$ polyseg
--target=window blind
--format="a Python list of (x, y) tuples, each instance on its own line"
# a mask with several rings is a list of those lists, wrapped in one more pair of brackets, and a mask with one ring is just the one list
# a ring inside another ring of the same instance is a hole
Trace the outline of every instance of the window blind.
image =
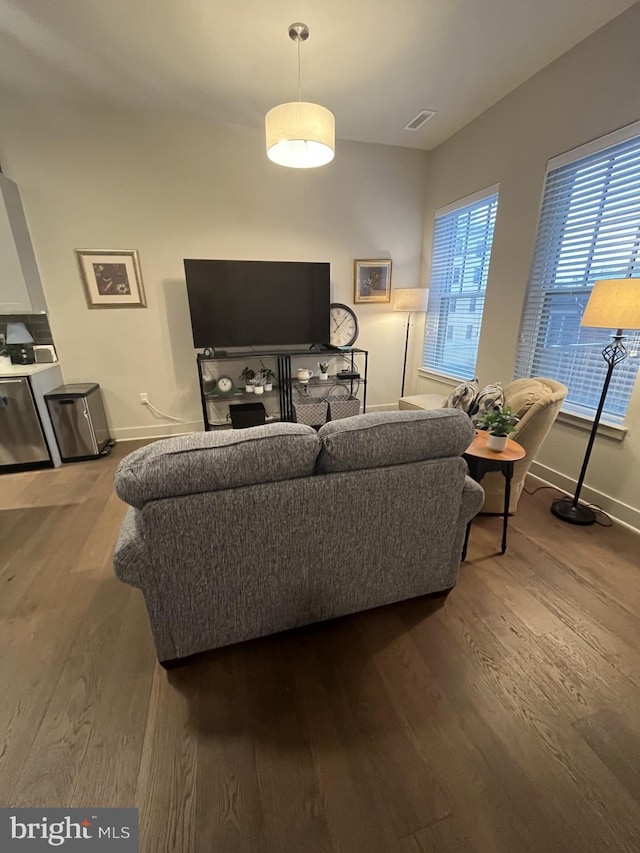
[[(516, 377), (543, 376), (557, 379), (567, 385), (569, 392), (564, 408), (569, 411), (593, 417), (600, 398), (607, 368), (600, 352), (612, 339), (609, 331), (579, 326), (593, 285), (598, 280), (640, 276), (640, 135), (625, 140), (547, 172), (526, 302), (521, 322)], [(630, 356), (615, 368), (602, 417), (604, 421), (615, 424), (623, 422), (636, 377), (640, 357), (640, 335), (631, 331), (625, 342)]]
[(492, 192), (435, 216), (428, 306), (423, 355), (423, 367), (454, 377), (472, 379), (475, 374), (478, 346), (498, 200), (498, 192)]

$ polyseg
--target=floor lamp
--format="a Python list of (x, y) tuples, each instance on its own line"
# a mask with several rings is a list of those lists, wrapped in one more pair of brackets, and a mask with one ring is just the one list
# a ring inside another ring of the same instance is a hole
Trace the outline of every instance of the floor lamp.
[(629, 279), (597, 281), (594, 285), (581, 321), (581, 326), (610, 329), (617, 328), (612, 341), (603, 351), (602, 355), (608, 366), (605, 380), (586, 451), (582, 467), (573, 499), (566, 497), (553, 502), (551, 508), (553, 514), (564, 521), (578, 525), (592, 525), (596, 519), (596, 513), (590, 508), (578, 503), (591, 453), (614, 367), (626, 357), (626, 350), (622, 342), (623, 336), (623, 329), (634, 330), (640, 329), (640, 278)]
[(409, 334), (411, 315), (415, 313), (427, 311), (428, 297), (429, 290), (425, 288), (410, 288), (406, 289), (397, 289), (393, 291), (393, 310), (407, 312), (406, 330), (402, 382), (401, 398), (404, 395)]

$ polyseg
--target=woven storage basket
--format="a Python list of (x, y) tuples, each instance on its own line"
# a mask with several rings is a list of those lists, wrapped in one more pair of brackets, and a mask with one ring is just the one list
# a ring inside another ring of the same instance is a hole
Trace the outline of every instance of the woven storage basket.
[(294, 421), (311, 426), (318, 426), (324, 424), (327, 420), (328, 404), (326, 399), (316, 397), (307, 399), (298, 399), (293, 402), (293, 407)]
[(351, 394), (347, 385), (338, 384), (331, 387), (324, 399), (328, 404), (328, 420), (332, 421), (347, 418), (360, 414), (360, 402), (358, 398)]

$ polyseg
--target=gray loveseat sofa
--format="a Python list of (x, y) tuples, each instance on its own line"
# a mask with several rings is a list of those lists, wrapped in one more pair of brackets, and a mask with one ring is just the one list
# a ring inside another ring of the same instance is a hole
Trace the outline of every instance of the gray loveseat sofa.
[(327, 424), (317, 433), (306, 425), (282, 423), (242, 430), (202, 433), (162, 440), (133, 452), (120, 463), (116, 475), (116, 493), (130, 505), (115, 549), (114, 566), (119, 579), (142, 589), (160, 662), (165, 664), (201, 651), (453, 587), (456, 582), (466, 524), (482, 506), (483, 490), (469, 478), (461, 455), (474, 436), (471, 422), (464, 413), (443, 409), (432, 411), (390, 412), (363, 415)]

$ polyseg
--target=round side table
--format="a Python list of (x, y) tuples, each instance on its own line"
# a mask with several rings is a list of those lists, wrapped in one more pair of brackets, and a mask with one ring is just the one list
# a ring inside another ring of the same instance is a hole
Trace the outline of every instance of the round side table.
[[(506, 550), (511, 484), (514, 463), (524, 458), (526, 453), (523, 447), (509, 438), (505, 449), (499, 452), (491, 450), (487, 447), (488, 432), (479, 430), (463, 455), (468, 464), (469, 474), (473, 480), (479, 483), (486, 473), (493, 471), (500, 471), (505, 479), (505, 494), (503, 518), (503, 531), (501, 553), (504, 554)], [(466, 559), (467, 548), (471, 525), (469, 520), (466, 531), (462, 555), (462, 561)]]

